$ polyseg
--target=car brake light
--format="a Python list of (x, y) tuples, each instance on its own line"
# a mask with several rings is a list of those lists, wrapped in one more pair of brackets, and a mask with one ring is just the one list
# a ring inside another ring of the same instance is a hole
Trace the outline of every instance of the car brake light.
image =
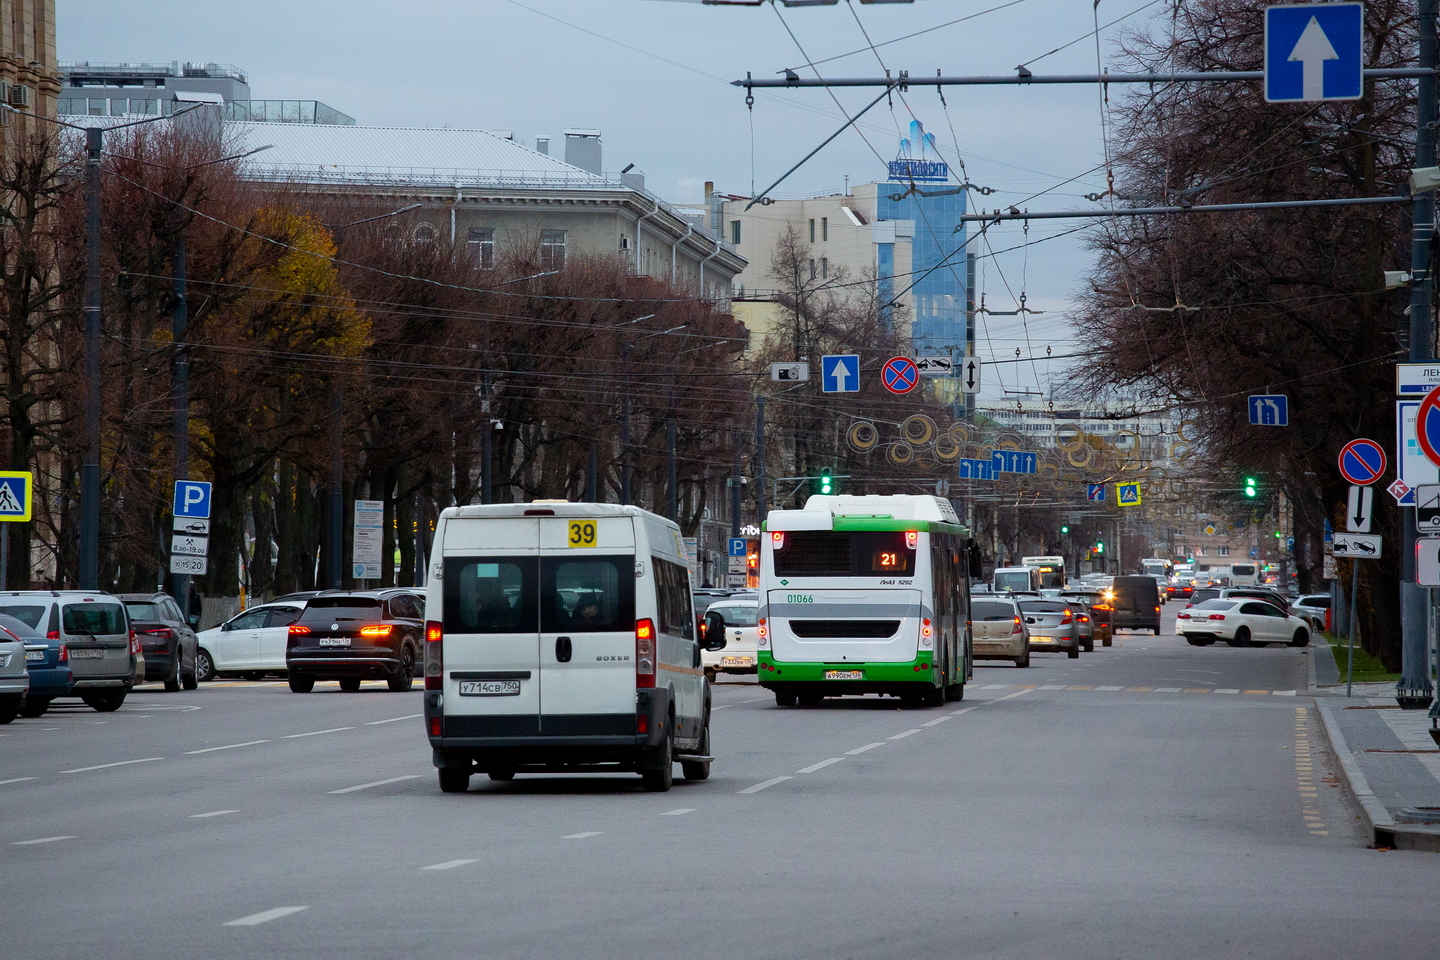
[(436, 716), (431, 718), (430, 725), (430, 735), (436, 737), (442, 736), (442, 717)]
[(1191, 619), (1191, 614), (1182, 611), (1177, 615), (1177, 619)]
[(1226, 619), (1225, 614), (1210, 614), (1207, 619), (1218, 621), (1222, 621)]
[(1089, 623), (1091, 619), (1087, 616), (1082, 614), (1076, 617), (1077, 622), (1082, 623)]
[(443, 690), (443, 626), (441, 622), (427, 620), (425, 634), (425, 690)]
[(58, 630), (49, 630), (46, 635), (47, 640), (60, 640), (60, 634)]
[(1068, 610), (1065, 615), (1060, 622), (1060, 625), (1065, 625), (1073, 623), (1073, 617)]
[(389, 636), (393, 626), (386, 624), (380, 624), (378, 625), (367, 625), (360, 628), (359, 633), (361, 637), (382, 637)]
[(1022, 621), (1020, 616), (1016, 615), (1013, 619), (1014, 626), (1013, 624), (1012, 634), (1021, 633), (1022, 631)]
[(143, 631), (148, 635), (153, 635), (162, 639), (172, 639), (175, 635), (174, 631), (163, 627)]
[(654, 622), (647, 618), (637, 620), (635, 629), (636, 645), (636, 688), (653, 688), (655, 684), (655, 659), (656, 649)]
[(68, 649), (65, 644), (60, 644), (59, 649), (58, 662), (62, 663), (67, 662), (69, 658)]
[(292, 636), (309, 634), (312, 630), (307, 626), (293, 624), (288, 627), (288, 633)]
[(141, 652), (140, 642), (134, 630), (132, 628), (129, 632), (129, 646), (131, 655), (139, 655)]

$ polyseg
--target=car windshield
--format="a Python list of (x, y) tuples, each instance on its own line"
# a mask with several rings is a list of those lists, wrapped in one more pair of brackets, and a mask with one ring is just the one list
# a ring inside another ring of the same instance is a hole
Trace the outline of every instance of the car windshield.
[(712, 606), (710, 610), (719, 614), (727, 626), (736, 627), (752, 627), (757, 625), (758, 619), (758, 604), (737, 604), (721, 605), (717, 604)]
[(1030, 601), (1020, 601), (1021, 609), (1026, 612), (1035, 613), (1059, 613), (1068, 612), (1069, 608), (1067, 604), (1060, 602), (1040, 600)]
[(1013, 604), (994, 600), (972, 600), (971, 611), (972, 621), (986, 622), (995, 621), (1005, 621), (1013, 619), (1016, 614)]

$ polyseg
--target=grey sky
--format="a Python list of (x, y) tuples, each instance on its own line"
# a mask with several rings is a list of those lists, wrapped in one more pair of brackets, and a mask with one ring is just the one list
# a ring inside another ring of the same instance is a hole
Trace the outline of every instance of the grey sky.
[[(291, 0), (144, 0), (59, 0), (58, 47), (63, 60), (120, 61), (201, 60), (235, 64), (247, 70), (256, 99), (320, 99), (368, 125), (471, 127), (508, 130), (530, 145), (537, 134), (559, 141), (566, 126), (602, 129), (606, 170), (636, 163), (652, 189), (673, 202), (698, 202), (709, 179), (723, 192), (747, 194), (768, 184), (844, 121), (824, 90), (774, 91), (758, 96), (753, 113), (746, 111), (743, 91), (726, 83), (750, 71), (760, 78), (806, 62), (772, 8), (706, 6), (673, 0)], [(845, 184), (881, 179), (914, 110), (953, 167), (958, 152), (972, 181), (999, 191), (970, 203), (991, 208), (1017, 203), (1036, 211), (1089, 205), (1079, 195), (1104, 188), (1104, 171), (1055, 186), (1102, 163), (1098, 94), (1092, 87), (949, 88), (945, 111), (934, 89), (915, 88), (891, 110), (881, 103), (862, 122), (861, 133), (845, 133), (775, 191), (781, 197), (840, 191)], [(912, 74), (1002, 74), (1094, 29), (1090, 0), (1022, 0), (1009, 7), (878, 49), (885, 67)], [(1032, 307), (1049, 311), (1022, 327), (1017, 318), (990, 318), (979, 328), (982, 357), (1073, 352), (1062, 309), (1081, 283), (1089, 258), (1074, 236), (1003, 255), (983, 265), (985, 301), (994, 309), (1010, 309), (1023, 288)], [(876, 75), (882, 71), (855, 18), (877, 43), (986, 10), (1007, 0), (920, 0), (913, 3), (778, 9), (812, 60), (864, 50), (818, 68), (827, 77)], [(1033, 65), (1036, 73), (1095, 72), (1096, 42), (1088, 38)], [(1064, 363), (996, 367), (1008, 388), (1032, 389), (1062, 375)], [(1146, 0), (1100, 0), (1101, 24), (1145, 6)], [(1025, 240), (1019, 224), (992, 229), (988, 239), (996, 251)], [(1110, 38), (1162, 7), (1155, 5), (1102, 32), (1102, 54), (1110, 55)], [(1058, 234), (1079, 224), (1061, 221), (1032, 224), (1029, 240)], [(875, 95), (871, 90), (836, 91), (841, 104), (852, 112)]]

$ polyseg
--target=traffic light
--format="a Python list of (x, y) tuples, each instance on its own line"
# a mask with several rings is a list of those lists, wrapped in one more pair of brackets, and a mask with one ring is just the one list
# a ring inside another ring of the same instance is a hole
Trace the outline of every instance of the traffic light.
[(1244, 478), (1244, 485), (1243, 492), (1245, 497), (1252, 499), (1258, 497), (1258, 480), (1254, 477), (1248, 476)]
[(1061, 533), (1064, 535), (1068, 535), (1069, 531), (1069, 526), (1061, 526)]
[(834, 491), (834, 483), (831, 470), (827, 468), (823, 469), (817, 485), (818, 493), (822, 495), (831, 495)]
[(1095, 552), (1098, 554), (1103, 554), (1105, 547), (1103, 540), (1097, 542), (1095, 546)]

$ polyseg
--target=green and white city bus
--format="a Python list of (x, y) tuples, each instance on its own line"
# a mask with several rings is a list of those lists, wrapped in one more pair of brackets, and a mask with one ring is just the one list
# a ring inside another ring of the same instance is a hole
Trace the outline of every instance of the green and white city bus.
[(871, 496), (810, 496), (804, 509), (770, 511), (761, 537), (759, 634), (757, 652), (760, 685), (774, 692), (779, 706), (818, 703), (822, 697), (872, 693), (897, 696), (910, 705), (934, 705), (963, 698), (964, 684), (972, 675), (972, 645), (969, 628), (969, 584), (973, 544), (947, 499), (913, 495)]

